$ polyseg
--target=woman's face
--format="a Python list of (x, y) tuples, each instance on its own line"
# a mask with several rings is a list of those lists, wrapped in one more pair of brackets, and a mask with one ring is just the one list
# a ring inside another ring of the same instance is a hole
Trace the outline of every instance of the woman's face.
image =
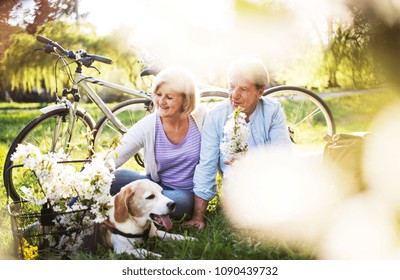
[(157, 91), (154, 94), (154, 101), (157, 106), (158, 104), (158, 113), (161, 118), (176, 117), (182, 114), (182, 109), (184, 100), (183, 95), (177, 92), (167, 83), (164, 83), (159, 86)]

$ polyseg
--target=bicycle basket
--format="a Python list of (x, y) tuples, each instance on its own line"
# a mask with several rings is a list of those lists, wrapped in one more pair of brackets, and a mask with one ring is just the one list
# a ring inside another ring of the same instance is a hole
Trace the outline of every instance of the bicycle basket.
[[(70, 253), (78, 251), (91, 252), (95, 250), (96, 246), (96, 224), (93, 220), (93, 216), (90, 211), (90, 207), (84, 209), (63, 211), (56, 211), (46, 204), (42, 205), (37, 205), (22, 199), (15, 201), (7, 201), (8, 211), (11, 221), (11, 231), (13, 239), (14, 251), (15, 256), (20, 259), (55, 259), (66, 258)], [(31, 178), (23, 183), (35, 184), (34, 173), (29, 170), (25, 172), (25, 176)], [(15, 168), (24, 169), (22, 165), (16, 165), (5, 172)]]
[[(96, 232), (95, 223), (84, 223), (85, 219), (90, 218), (90, 209), (56, 213), (52, 211), (47, 211), (51, 208), (36, 209), (31, 203), (24, 201), (15, 201), (8, 204), (8, 212), (11, 218), (11, 230), (14, 241), (14, 248), (16, 257), (21, 259), (44, 258), (64, 258), (70, 253), (72, 249), (67, 243), (74, 244), (74, 249), (82, 251), (94, 251), (96, 247)], [(57, 218), (64, 219), (73, 219), (77, 222), (67, 228), (56, 226), (52, 221)], [(82, 233), (85, 237), (81, 239)]]
[[(68, 256), (72, 249), (83, 251), (94, 251), (96, 247), (96, 223), (85, 223), (90, 218), (90, 209), (72, 211), (70, 212), (55, 212), (50, 208), (45, 207), (41, 208), (26, 201), (16, 201), (8, 203), (8, 211), (11, 218), (11, 229), (14, 241), (14, 251), (17, 258), (24, 259), (53, 259), (64, 258)], [(56, 225), (53, 221), (59, 219), (68, 219), (77, 221), (67, 228)], [(73, 244), (73, 249), (70, 244)]]

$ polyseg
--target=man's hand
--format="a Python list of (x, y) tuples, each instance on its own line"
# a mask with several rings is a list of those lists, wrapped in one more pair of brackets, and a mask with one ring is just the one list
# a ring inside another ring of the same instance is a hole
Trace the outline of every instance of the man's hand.
[(204, 229), (206, 225), (204, 221), (204, 219), (196, 219), (194, 216), (192, 219), (184, 223), (185, 226), (191, 226), (196, 227), (201, 230), (202, 229)]
[(209, 202), (195, 195), (194, 196), (194, 204), (193, 217), (188, 221), (184, 223), (184, 225), (189, 226), (194, 226), (198, 228), (199, 229), (204, 229), (206, 225), (205, 222), (204, 218), (206, 210)]
[(224, 161), (224, 164), (227, 165), (231, 165), (237, 160), (233, 159), (229, 161)]

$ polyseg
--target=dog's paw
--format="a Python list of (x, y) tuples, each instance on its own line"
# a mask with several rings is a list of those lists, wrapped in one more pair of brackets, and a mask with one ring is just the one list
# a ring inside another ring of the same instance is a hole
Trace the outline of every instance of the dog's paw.
[(187, 240), (188, 241), (197, 241), (198, 239), (193, 237), (181, 235), (179, 234), (175, 234), (164, 232), (165, 231), (158, 230), (157, 233), (158, 237), (162, 239), (163, 240), (168, 240), (183, 241)]
[(197, 238), (188, 236), (189, 237), (185, 237), (186, 240), (191, 241), (198, 241), (198, 239)]
[(162, 255), (160, 254), (155, 253), (148, 251), (148, 255), (146, 256), (150, 256), (152, 258), (159, 260), (161, 259)]
[(148, 258), (148, 257), (153, 258), (158, 260), (161, 259), (162, 255), (149, 251), (145, 249), (135, 249), (129, 252), (127, 252), (133, 255), (137, 258), (139, 259), (143, 259)]
[(172, 237), (173, 240), (186, 241), (198, 241), (198, 239), (194, 237), (188, 236), (178, 235), (176, 235)]

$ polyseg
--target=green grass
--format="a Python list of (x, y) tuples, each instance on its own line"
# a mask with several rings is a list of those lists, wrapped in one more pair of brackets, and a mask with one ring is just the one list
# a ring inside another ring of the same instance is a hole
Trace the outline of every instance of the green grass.
[(0, 104), (0, 110), (9, 110), (28, 109), (39, 109), (46, 106), (48, 104), (46, 103), (27, 103), (9, 102), (3, 102), (1, 103)]
[[(214, 200), (207, 214), (207, 228), (202, 231), (183, 227), (179, 221), (174, 221), (174, 232), (195, 237), (199, 240), (195, 242), (162, 242), (152, 238), (144, 245), (150, 250), (162, 254), (164, 259), (204, 259), (208, 260), (221, 259), (314, 259), (315, 255), (313, 249), (301, 244), (289, 244), (262, 233), (258, 233), (259, 238), (255, 238), (256, 234), (242, 230), (238, 230), (228, 221), (218, 200)], [(376, 115), (397, 96), (393, 94), (383, 92), (379, 94), (366, 94), (327, 99), (328, 104), (334, 115), (338, 132), (367, 131)], [(38, 109), (46, 104), (30, 104), (0, 103), (0, 162), (0, 170), (2, 174), (4, 161), (10, 145), (18, 133), (31, 119), (40, 114)], [(8, 259), (13, 258), (12, 245), (13, 241), (10, 231), (10, 218), (7, 211), (7, 200), (3, 180), (0, 180), (0, 259)], [(116, 255), (99, 246), (93, 253), (80, 253), (70, 257), (74, 259), (129, 259), (133, 257), (126, 255)], [(90, 104), (86, 107), (93, 113), (98, 114)]]
[[(272, 237), (261, 236), (263, 238), (257, 238), (249, 232), (240, 231), (233, 228), (225, 218), (220, 208), (217, 211), (209, 212), (207, 216), (207, 226), (205, 230), (200, 231), (183, 227), (180, 222), (175, 222), (173, 232), (189, 236), (196, 237), (199, 241), (162, 241), (156, 238), (149, 239), (143, 247), (149, 250), (161, 254), (163, 259), (174, 260), (232, 260), (236, 259), (251, 260), (277, 260), (314, 259), (313, 252), (308, 248), (297, 246), (289, 246), (283, 242)], [(94, 253), (81, 253), (71, 257), (74, 259), (93, 259), (97, 260), (110, 259), (133, 259), (132, 256), (124, 254), (120, 255), (116, 255), (107, 251), (99, 245)]]
[(325, 100), (332, 112), (336, 123), (336, 129), (337, 133), (344, 132), (365, 131), (369, 131), (374, 117), (378, 114), (388, 105), (396, 99), (400, 98), (400, 95), (398, 95), (393, 92), (382, 92), (384, 91), (371, 94), (355, 94), (350, 96), (346, 96), (338, 98), (327, 98)]

